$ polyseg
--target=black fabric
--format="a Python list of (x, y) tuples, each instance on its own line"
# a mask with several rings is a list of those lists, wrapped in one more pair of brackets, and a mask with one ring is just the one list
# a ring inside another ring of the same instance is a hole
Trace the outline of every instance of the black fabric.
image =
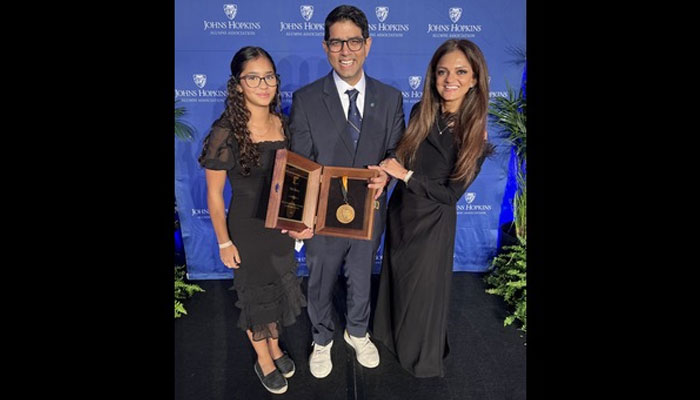
[(407, 186), (403, 181), (398, 182), (389, 202), (384, 252), (376, 314), (374, 320), (374, 338), (383, 342), (391, 352), (396, 355), (402, 367), (415, 376), (420, 377), (444, 376), (444, 358), (450, 353), (446, 329), (452, 272), (456, 221), (456, 202), (464, 193), (471, 182), (454, 182), (449, 179), (457, 158), (457, 151), (450, 128), (439, 134), (436, 121), (426, 140), (419, 146), (413, 167), (414, 173)]
[(237, 166), (238, 150), (238, 146), (236, 140), (230, 135), (231, 125), (229, 121), (222, 116), (214, 122), (208, 135), (208, 140), (204, 149), (205, 157), (199, 162), (203, 168), (215, 170), (230, 170)]
[(276, 230), (265, 228), (264, 224), (276, 149), (287, 148), (287, 140), (262, 142), (257, 144), (260, 153), (261, 167), (253, 166), (248, 177), (240, 174), (240, 166), (236, 161), (237, 149), (231, 147), (228, 137), (230, 130), (225, 121), (221, 120), (213, 125), (210, 137), (202, 165), (210, 169), (227, 170), (227, 176), (232, 188), (232, 196), (227, 217), (229, 236), (238, 249), (241, 260), (240, 268), (234, 270), (234, 286), (238, 294), (238, 300), (235, 304), (241, 311), (237, 324), (239, 328), (252, 330), (254, 340), (262, 340), (266, 338), (278, 338), (282, 327), (292, 325), (307, 302), (299, 287), (299, 279), (296, 274), (297, 265), (294, 253), (294, 240)]

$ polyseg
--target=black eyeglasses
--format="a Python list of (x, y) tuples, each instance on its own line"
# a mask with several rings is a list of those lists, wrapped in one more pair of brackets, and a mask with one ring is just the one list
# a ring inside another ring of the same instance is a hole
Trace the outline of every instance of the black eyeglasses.
[(239, 79), (245, 83), (247, 87), (252, 88), (256, 88), (260, 86), (263, 79), (268, 87), (274, 87), (278, 85), (279, 78), (278, 74), (270, 74), (262, 77), (255, 75), (249, 75), (241, 76)]
[(333, 39), (326, 41), (327, 46), (331, 52), (339, 52), (343, 49), (343, 45), (347, 43), (347, 46), (350, 51), (356, 51), (360, 50), (363, 46), (365, 39), (363, 38), (351, 38), (347, 40), (343, 40)]

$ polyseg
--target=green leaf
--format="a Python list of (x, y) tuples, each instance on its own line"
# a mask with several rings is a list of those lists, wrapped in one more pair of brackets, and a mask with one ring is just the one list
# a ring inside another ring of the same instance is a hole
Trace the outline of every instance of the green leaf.
[[(181, 119), (186, 113), (186, 107), (175, 107), (175, 120), (174, 124), (175, 136), (180, 139), (188, 141), (192, 139), (196, 129), (190, 125)], [(180, 100), (175, 100), (175, 106), (179, 101)]]
[(516, 235), (520, 241), (526, 242), (526, 212), (524, 168), (526, 157), (527, 128), (526, 115), (527, 106), (521, 88), (517, 92), (507, 84), (507, 95), (503, 97), (496, 97), (490, 101), (489, 110), (489, 115), (494, 124), (499, 127), (500, 131), (515, 149), (517, 170), (516, 172), (518, 189), (514, 198), (513, 211), (513, 218), (516, 228)]
[(187, 314), (183, 305), (179, 300), (183, 300), (193, 296), (194, 293), (199, 292), (204, 292), (206, 291), (199, 286), (191, 283), (187, 283), (184, 281), (186, 273), (185, 270), (185, 266), (175, 266), (174, 279), (175, 312), (175, 318), (179, 318), (183, 314)]
[(508, 246), (504, 246), (501, 253), (496, 256), (492, 261), (489, 272), (484, 278), (488, 285), (493, 286), (486, 289), (486, 293), (501, 296), (513, 312), (507, 316), (503, 326), (511, 325), (515, 320), (519, 320), (523, 324), (519, 329), (525, 332), (527, 328), (526, 321), (527, 302), (526, 277), (526, 245), (524, 240), (521, 240), (519, 245)]
[(177, 318), (181, 317), (182, 314), (187, 315), (187, 313), (182, 303), (176, 300), (175, 301), (175, 318)]

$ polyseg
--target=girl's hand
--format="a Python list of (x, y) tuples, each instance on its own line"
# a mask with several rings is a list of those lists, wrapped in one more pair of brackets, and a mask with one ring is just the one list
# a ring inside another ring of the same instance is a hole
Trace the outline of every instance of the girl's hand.
[(220, 256), (222, 261), (227, 268), (238, 269), (241, 263), (241, 259), (237, 247), (234, 245), (221, 249), (220, 250)]

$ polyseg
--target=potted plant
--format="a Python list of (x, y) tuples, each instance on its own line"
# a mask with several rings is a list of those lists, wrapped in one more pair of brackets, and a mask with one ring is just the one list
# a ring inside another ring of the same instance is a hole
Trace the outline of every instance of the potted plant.
[[(204, 289), (195, 284), (185, 282), (185, 265), (177, 265), (177, 260), (185, 257), (179, 257), (178, 250), (183, 254), (185, 250), (181, 248), (182, 244), (182, 239), (180, 234), (178, 213), (177, 212), (177, 206), (175, 203), (175, 228), (176, 250), (175, 281), (175, 319), (187, 314), (187, 313), (181, 301), (190, 297), (196, 292), (204, 292)], [(192, 140), (194, 132), (194, 128), (181, 119), (186, 113), (185, 107), (177, 107), (178, 100), (175, 100), (175, 137), (181, 140)], [(178, 243), (180, 248), (178, 249)]]
[(526, 299), (527, 294), (526, 287), (526, 239), (527, 235), (526, 212), (526, 102), (522, 88), (517, 94), (509, 87), (507, 97), (497, 97), (491, 102), (489, 113), (495, 124), (501, 128), (506, 135), (506, 139), (513, 147), (516, 170), (516, 189), (513, 199), (513, 221), (509, 224), (514, 234), (514, 239), (504, 244), (497, 255), (493, 260), (485, 280), (492, 288), (487, 289), (487, 293), (498, 295), (503, 297), (507, 304), (513, 307), (514, 311), (505, 318), (504, 325), (509, 325), (517, 319), (522, 323), (521, 330), (526, 331), (527, 304)]

